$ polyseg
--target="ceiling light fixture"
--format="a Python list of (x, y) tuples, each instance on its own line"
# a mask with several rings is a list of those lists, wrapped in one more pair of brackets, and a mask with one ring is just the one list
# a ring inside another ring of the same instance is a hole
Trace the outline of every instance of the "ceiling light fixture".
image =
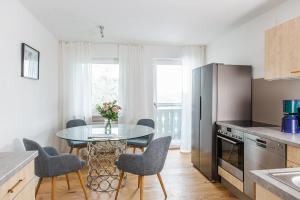
[(99, 28), (101, 38), (104, 38), (104, 32), (103, 34), (104, 28), (104, 26), (100, 25)]

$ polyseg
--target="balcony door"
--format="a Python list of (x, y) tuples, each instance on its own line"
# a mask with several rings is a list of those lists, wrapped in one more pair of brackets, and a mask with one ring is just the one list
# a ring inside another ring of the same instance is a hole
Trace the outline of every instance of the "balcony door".
[(182, 96), (182, 68), (181, 61), (177, 60), (157, 60), (155, 66), (155, 74), (156, 79), (155, 84), (155, 96), (156, 101), (155, 104), (156, 132), (157, 136), (160, 137), (169, 135), (172, 136), (172, 141), (171, 145), (174, 147), (179, 147), (181, 138), (181, 128)]

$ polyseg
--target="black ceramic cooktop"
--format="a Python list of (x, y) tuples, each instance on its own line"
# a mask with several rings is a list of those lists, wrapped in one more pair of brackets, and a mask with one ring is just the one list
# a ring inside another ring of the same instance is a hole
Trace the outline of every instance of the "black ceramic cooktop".
[(275, 125), (269, 124), (258, 122), (253, 121), (249, 120), (242, 120), (238, 121), (223, 121), (221, 122), (237, 126), (244, 127), (278, 127)]

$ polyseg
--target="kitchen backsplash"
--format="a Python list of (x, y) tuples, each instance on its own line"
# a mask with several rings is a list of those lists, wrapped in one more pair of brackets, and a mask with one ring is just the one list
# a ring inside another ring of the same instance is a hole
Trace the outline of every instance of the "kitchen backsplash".
[(300, 80), (283, 80), (267, 81), (263, 79), (254, 79), (252, 83), (252, 120), (277, 125), (281, 126), (281, 119), (283, 115), (282, 110), (282, 100), (287, 99), (300, 99)]

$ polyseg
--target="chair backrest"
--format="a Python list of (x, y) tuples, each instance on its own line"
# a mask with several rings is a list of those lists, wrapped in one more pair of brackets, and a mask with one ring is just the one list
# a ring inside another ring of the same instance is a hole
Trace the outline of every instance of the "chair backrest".
[(67, 122), (66, 127), (66, 128), (70, 128), (74, 127), (83, 126), (87, 125), (85, 121), (81, 119), (73, 119), (75, 120), (71, 120)]
[[(140, 125), (149, 127), (154, 129), (155, 127), (155, 122), (151, 119), (140, 119), (139, 121), (138, 119), (137, 125)], [(147, 138), (147, 142), (148, 144), (152, 141), (154, 137), (154, 133), (152, 133), (146, 136), (143, 136), (143, 138)]]
[(155, 122), (151, 119), (140, 119), (139, 121), (138, 119), (137, 125), (147, 126), (153, 128), (154, 130), (155, 126)]
[(144, 171), (145, 175), (151, 175), (159, 173), (163, 168), (167, 155), (168, 151), (171, 141), (171, 136), (166, 136), (168, 137), (163, 137), (156, 139), (151, 142), (146, 150), (143, 154), (144, 166)]
[[(73, 119), (75, 120), (71, 120), (66, 123), (66, 128), (71, 128), (73, 127), (84, 126), (88, 124), (83, 120), (81, 119)], [(72, 141), (68, 140), (67, 141), (68, 146), (72, 147), (70, 146), (72, 146)]]
[(38, 151), (38, 155), (35, 159), (35, 174), (40, 177), (44, 177), (45, 173), (46, 175), (48, 171), (48, 169), (46, 169), (46, 165), (45, 164), (46, 162), (50, 157), (47, 153), (37, 142), (24, 138), (23, 141), (26, 151)]
[(152, 133), (144, 137), (147, 137), (149, 139), (147, 140), (148, 146), (154, 138), (154, 133)]

